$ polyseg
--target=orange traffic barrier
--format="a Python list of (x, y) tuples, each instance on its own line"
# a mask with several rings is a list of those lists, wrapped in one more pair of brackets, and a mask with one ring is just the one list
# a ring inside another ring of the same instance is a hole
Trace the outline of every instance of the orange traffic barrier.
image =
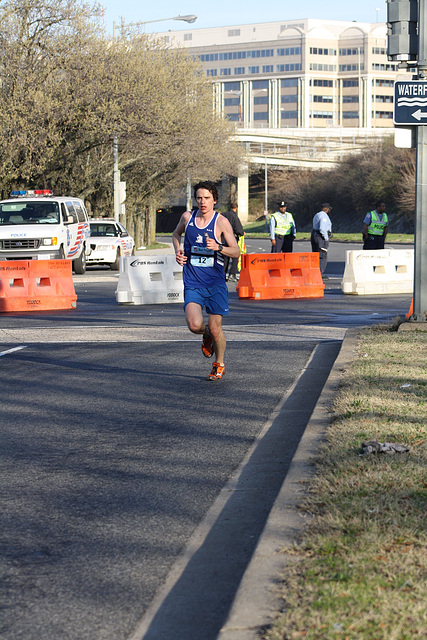
[(410, 321), (409, 320), (413, 314), (413, 298), (412, 298), (409, 310), (407, 314), (405, 316), (406, 321)]
[(70, 260), (18, 260), (16, 261), (0, 261), (0, 312), (48, 310), (76, 308), (76, 297), (72, 275), (72, 264)]
[(242, 255), (242, 266), (238, 285), (236, 289), (239, 298), (264, 299), (305, 298), (318, 298), (324, 296), (324, 286), (319, 266), (319, 253), (293, 253), (247, 254)]

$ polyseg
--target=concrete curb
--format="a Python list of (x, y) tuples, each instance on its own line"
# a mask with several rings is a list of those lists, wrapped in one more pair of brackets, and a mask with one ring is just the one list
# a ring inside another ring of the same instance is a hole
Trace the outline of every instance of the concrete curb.
[(259, 628), (270, 625), (283, 604), (279, 591), (282, 573), (287, 563), (287, 556), (280, 551), (290, 547), (305, 524), (303, 515), (298, 509), (307, 488), (307, 480), (314, 472), (310, 461), (317, 452), (331, 418), (330, 408), (340, 385), (343, 374), (354, 361), (361, 328), (347, 330), (339, 353), (300, 442), (288, 473), (271, 511), (262, 535), (242, 580), (227, 621), (218, 635), (218, 640), (259, 640)]

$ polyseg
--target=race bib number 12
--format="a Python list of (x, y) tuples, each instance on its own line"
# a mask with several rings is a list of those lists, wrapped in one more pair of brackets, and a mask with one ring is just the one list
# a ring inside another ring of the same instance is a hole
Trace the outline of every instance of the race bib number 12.
[(198, 267), (214, 267), (214, 251), (205, 247), (196, 246), (192, 246), (191, 251), (191, 260), (190, 258), (191, 265)]

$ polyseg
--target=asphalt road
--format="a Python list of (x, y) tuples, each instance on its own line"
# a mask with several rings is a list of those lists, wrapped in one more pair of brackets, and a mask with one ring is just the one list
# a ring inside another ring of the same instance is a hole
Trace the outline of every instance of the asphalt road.
[[(0, 475), (3, 489), (1, 556), (2, 583), (0, 637), (6, 640), (124, 640), (140, 638), (170, 640), (214, 640), (219, 632), (306, 424), (336, 356), (347, 328), (390, 320), (408, 311), (411, 296), (344, 296), (339, 289), (346, 246), (331, 250), (324, 298), (314, 300), (240, 301), (230, 283), (230, 315), (224, 323), (228, 340), (226, 377), (219, 384), (204, 381), (211, 364), (201, 356), (200, 341), (186, 330), (181, 305), (118, 306), (114, 298), (117, 275), (106, 269), (89, 269), (86, 275), (74, 277), (79, 306), (71, 311), (2, 315), (0, 328), (0, 366), (2, 370), (1, 444), (2, 460)], [(206, 540), (190, 557), (182, 575), (145, 628), (142, 620), (154, 597), (181, 556), (208, 512), (212, 520)], [(287, 412), (261, 443), (257, 439), (274, 411), (287, 393)], [(223, 488), (230, 487), (230, 498), (212, 519), (211, 509)], [(246, 458), (243, 491), (232, 484), (234, 475)], [(254, 241), (254, 251), (269, 250), (266, 241)]]

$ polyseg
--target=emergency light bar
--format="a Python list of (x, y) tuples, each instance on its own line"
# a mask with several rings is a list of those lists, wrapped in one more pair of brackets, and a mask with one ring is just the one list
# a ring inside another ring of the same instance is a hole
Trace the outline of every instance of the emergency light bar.
[(16, 190), (11, 192), (11, 197), (17, 197), (38, 196), (53, 196), (53, 191), (49, 189), (44, 189), (42, 190)]

